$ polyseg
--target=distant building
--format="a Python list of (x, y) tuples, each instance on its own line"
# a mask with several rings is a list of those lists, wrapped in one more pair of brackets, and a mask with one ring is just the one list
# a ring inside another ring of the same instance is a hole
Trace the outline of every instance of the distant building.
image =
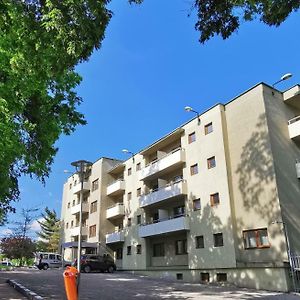
[[(300, 156), (300, 85), (295, 86), (283, 93), (261, 82), (224, 105), (218, 104), (200, 115), (200, 122), (195, 118), (150, 145), (124, 162), (103, 157), (93, 164), (91, 172), (84, 185), (85, 195), (83, 205), (83, 228), (84, 250), (88, 253), (110, 251), (114, 256), (119, 269), (160, 277), (166, 277), (196, 282), (219, 282), (226, 281), (240, 286), (270, 290), (289, 291), (291, 282), (288, 266), (287, 235), (292, 255), (300, 254), (300, 171), (295, 162)], [(78, 232), (79, 193), (80, 189), (78, 178), (75, 174), (64, 185), (62, 208), (62, 219), (64, 227), (63, 242), (66, 260), (76, 256)]]

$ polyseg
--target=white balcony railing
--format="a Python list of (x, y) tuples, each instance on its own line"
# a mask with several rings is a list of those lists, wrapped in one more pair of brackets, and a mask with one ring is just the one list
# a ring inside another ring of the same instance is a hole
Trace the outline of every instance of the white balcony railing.
[[(76, 184), (73, 188), (73, 193), (75, 194), (80, 193), (81, 189), (81, 184), (80, 182)], [(84, 181), (83, 184), (83, 191), (89, 191), (90, 189), (90, 183), (88, 181)]]
[[(71, 236), (78, 236), (79, 234), (79, 226), (71, 228)], [(88, 231), (88, 227), (87, 226), (83, 226), (82, 229), (82, 235), (87, 235)]]
[(139, 236), (143, 238), (153, 236), (170, 233), (180, 231), (184, 231), (189, 230), (189, 225), (188, 218), (185, 216), (181, 216), (176, 218), (166, 220), (162, 220), (155, 223), (150, 224), (146, 224), (139, 227)]
[(140, 207), (145, 207), (174, 197), (187, 194), (186, 182), (183, 180), (181, 180), (176, 182), (160, 188), (147, 194), (141, 196), (140, 199)]
[(108, 219), (112, 219), (120, 217), (125, 215), (125, 211), (123, 203), (119, 203), (111, 207), (106, 210), (106, 218)]
[(125, 189), (125, 181), (122, 179), (121, 179), (114, 182), (108, 186), (107, 187), (107, 195), (110, 196), (117, 195), (119, 193), (123, 192)]
[(288, 121), (288, 127), (289, 135), (291, 139), (299, 138), (300, 136), (300, 116), (298, 116)]
[(183, 149), (179, 148), (177, 148), (163, 157), (157, 160), (152, 162), (144, 168), (141, 171), (140, 180), (143, 180), (147, 178), (154, 177), (154, 175), (157, 175), (169, 169), (185, 162), (185, 153)]
[(106, 234), (106, 244), (108, 244), (120, 242), (124, 242), (125, 238), (124, 237), (124, 232), (122, 231), (118, 231), (120, 232), (117, 232)]
[[(78, 204), (76, 205), (71, 207), (71, 213), (72, 215), (76, 214), (80, 212), (80, 204)], [(84, 213), (89, 212), (89, 206), (88, 202), (83, 202), (82, 205), (82, 212)]]

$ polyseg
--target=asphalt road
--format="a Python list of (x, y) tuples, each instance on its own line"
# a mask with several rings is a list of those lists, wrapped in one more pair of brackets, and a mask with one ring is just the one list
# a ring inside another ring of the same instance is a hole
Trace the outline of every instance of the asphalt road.
[[(113, 274), (103, 273), (98, 273), (82, 274), (81, 281), (80, 300), (94, 299), (109, 300), (128, 300), (137, 299), (146, 300), (155, 299), (202, 300), (235, 299), (246, 300), (250, 299), (261, 300), (300, 300), (300, 296), (293, 294), (289, 294), (260, 291), (231, 287), (224, 287), (185, 283), (183, 282), (162, 280), (143, 276), (136, 276), (121, 272), (117, 272)], [(64, 289), (63, 274), (63, 270), (53, 270), (41, 271), (33, 269), (15, 271), (5, 272), (0, 272), (0, 280), (8, 278), (13, 279), (35, 292), (46, 299), (57, 299), (62, 300), (66, 299)], [(0, 299), (8, 299), (6, 298), (1, 298), (1, 289), (0, 291)]]

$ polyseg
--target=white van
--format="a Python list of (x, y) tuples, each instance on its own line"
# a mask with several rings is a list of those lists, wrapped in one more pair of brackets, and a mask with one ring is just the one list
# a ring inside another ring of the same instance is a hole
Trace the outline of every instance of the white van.
[(64, 266), (64, 267), (72, 265), (71, 264), (71, 262), (65, 261), (62, 262), (62, 258), (60, 254), (56, 253), (46, 252), (36, 252), (35, 255), (35, 265), (41, 270), (46, 270), (49, 268), (58, 268)]

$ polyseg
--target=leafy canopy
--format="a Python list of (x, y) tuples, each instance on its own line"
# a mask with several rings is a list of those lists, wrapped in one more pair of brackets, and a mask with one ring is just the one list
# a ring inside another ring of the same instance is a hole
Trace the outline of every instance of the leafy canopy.
[(101, 0), (14, 0), (0, 0), (0, 9), (0, 107), (0, 223), (4, 221), (7, 212), (13, 210), (10, 202), (19, 199), (18, 178), (23, 174), (34, 176), (43, 181), (49, 175), (50, 167), (57, 150), (55, 143), (61, 134), (71, 134), (77, 125), (82, 125), (86, 123), (82, 114), (77, 111), (77, 107), (81, 102), (74, 89), (81, 81), (80, 76), (74, 71), (74, 67), (79, 63), (87, 60), (95, 48), (100, 48), (105, 29), (111, 17), (111, 12), (105, 7), (109, 1)]
[[(195, 25), (196, 30), (200, 31), (200, 42), (203, 43), (207, 41), (215, 35), (219, 35), (224, 39), (228, 38), (231, 34), (237, 30), (242, 22), (247, 21), (251, 21), (255, 18), (270, 26), (279, 26), (293, 11), (297, 11), (300, 6), (300, 0), (228, 0), (224, 1), (216, 0), (192, 0), (192, 10), (196, 10), (198, 19)], [(140, 4), (143, 0), (131, 0), (128, 2)]]

